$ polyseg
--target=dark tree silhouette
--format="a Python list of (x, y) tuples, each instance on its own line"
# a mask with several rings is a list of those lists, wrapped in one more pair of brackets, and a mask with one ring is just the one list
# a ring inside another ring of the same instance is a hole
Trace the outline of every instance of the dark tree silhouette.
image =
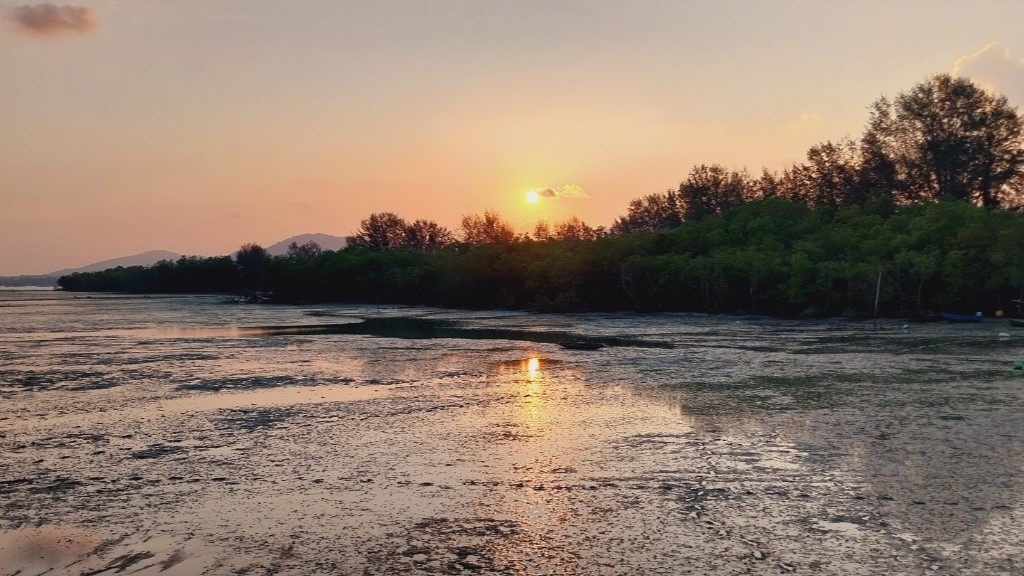
[(785, 196), (803, 201), (810, 205), (835, 207), (847, 205), (862, 205), (866, 194), (862, 176), (862, 164), (859, 146), (850, 139), (843, 139), (836, 143), (829, 141), (811, 147), (807, 153), (807, 163), (794, 166), (787, 174), (785, 185), (788, 189)]
[(241, 280), (243, 287), (249, 289), (261, 289), (264, 278), (264, 269), (268, 256), (266, 250), (256, 243), (248, 243), (241, 246), (239, 250), (235, 253), (235, 261), (238, 267)]
[(392, 212), (373, 213), (367, 218), (361, 221), (360, 229), (355, 235), (347, 238), (350, 245), (366, 248), (372, 250), (390, 250), (400, 248), (405, 244), (407, 224), (402, 218)]
[(693, 169), (687, 179), (679, 186), (679, 196), (684, 206), (684, 216), (686, 220), (699, 220), (710, 214), (718, 214), (727, 209), (738, 206), (745, 202), (748, 196), (747, 177), (742, 173), (730, 171), (718, 164), (708, 165), (701, 164)]
[(419, 219), (406, 226), (403, 247), (426, 252), (433, 252), (455, 243), (455, 235), (449, 230), (433, 221)]
[(310, 259), (315, 258), (321, 255), (323, 251), (321, 246), (314, 241), (309, 241), (300, 245), (296, 241), (289, 244), (286, 255), (290, 258), (297, 259)]
[(648, 195), (629, 201), (627, 216), (618, 218), (611, 227), (611, 233), (620, 234), (645, 230), (662, 230), (677, 227), (683, 222), (683, 204), (677, 191), (669, 189), (665, 192)]
[(580, 240), (593, 240), (596, 236), (596, 231), (576, 216), (571, 216), (570, 218), (555, 225), (553, 235), (554, 239), (563, 240), (575, 239)]
[(536, 224), (531, 235), (532, 239), (538, 241), (547, 241), (552, 239), (552, 232), (550, 224), (546, 219), (540, 219)]
[(893, 191), (901, 201), (950, 199), (967, 200), (986, 207), (1008, 207), (1020, 204), (1020, 189), (1024, 182), (1024, 120), (1004, 96), (994, 96), (964, 78), (941, 74), (932, 77), (892, 100), (882, 97), (871, 106), (869, 123), (861, 143), (872, 184)]
[(461, 222), (462, 234), (462, 241), (468, 244), (507, 244), (513, 242), (516, 236), (514, 229), (509, 223), (502, 218), (498, 212), (490, 210), (486, 210), (483, 215), (468, 215), (463, 217)]

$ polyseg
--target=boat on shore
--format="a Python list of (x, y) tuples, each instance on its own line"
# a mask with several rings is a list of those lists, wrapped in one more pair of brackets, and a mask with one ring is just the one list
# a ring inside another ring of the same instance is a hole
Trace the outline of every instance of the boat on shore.
[(1009, 325), (1013, 327), (1024, 328), (1024, 318), (1008, 318)]
[(961, 323), (975, 323), (983, 321), (983, 315), (979, 312), (973, 315), (959, 314), (943, 312), (941, 315), (943, 319), (947, 320), (948, 322)]

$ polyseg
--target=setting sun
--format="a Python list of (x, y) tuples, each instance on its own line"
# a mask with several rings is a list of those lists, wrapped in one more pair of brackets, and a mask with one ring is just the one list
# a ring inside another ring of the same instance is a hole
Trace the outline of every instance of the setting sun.
[(532, 189), (527, 192), (525, 197), (528, 204), (533, 204), (537, 203), (540, 197), (538, 193)]

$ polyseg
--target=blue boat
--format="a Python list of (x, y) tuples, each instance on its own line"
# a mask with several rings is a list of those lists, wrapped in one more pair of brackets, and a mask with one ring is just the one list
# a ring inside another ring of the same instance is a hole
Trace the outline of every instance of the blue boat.
[(975, 323), (983, 321), (983, 316), (981, 312), (971, 315), (959, 314), (942, 312), (941, 317), (949, 322), (968, 323)]

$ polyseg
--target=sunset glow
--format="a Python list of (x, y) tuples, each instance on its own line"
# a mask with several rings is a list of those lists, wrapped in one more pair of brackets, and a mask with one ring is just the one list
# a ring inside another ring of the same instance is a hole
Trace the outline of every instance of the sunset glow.
[(677, 187), (694, 165), (716, 163), (755, 175), (803, 161), (810, 145), (860, 133), (868, 104), (882, 94), (894, 94), (929, 74), (955, 70), (1005, 94), (1013, 105), (1024, 105), (1024, 46), (1017, 23), (1024, 21), (1024, 2), (945, 3), (940, 11), (929, 0), (909, 0), (895, 4), (751, 2), (528, 3), (424, 2), (351, 3), (310, 0), (296, 7), (288, 3), (69, 0), (58, 5), (18, 1), (0, 9), (0, 76), (19, 89), (0, 91), (0, 226), (0, 275), (42, 274), (151, 250), (209, 256), (229, 254), (247, 241), (268, 245), (305, 232), (350, 236), (368, 215), (389, 210), (409, 220), (428, 219), (455, 231), (464, 215), (496, 209), (521, 232), (529, 232), (539, 216), (555, 222), (575, 215), (591, 226), (608, 226), (625, 213), (631, 199)]

